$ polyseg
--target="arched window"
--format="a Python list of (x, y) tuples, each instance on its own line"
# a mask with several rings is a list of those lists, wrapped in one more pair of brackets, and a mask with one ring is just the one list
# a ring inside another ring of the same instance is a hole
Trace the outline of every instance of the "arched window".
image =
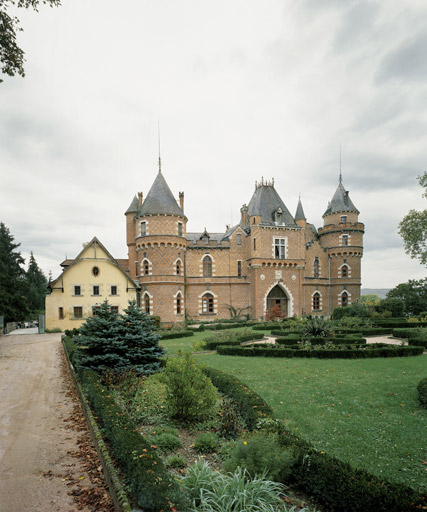
[(144, 310), (147, 315), (150, 315), (150, 298), (148, 294), (145, 294), (144, 297)]
[(181, 274), (181, 263), (179, 259), (176, 263), (176, 274), (179, 275)]
[(206, 255), (203, 259), (203, 277), (212, 277), (212, 260), (210, 256)]
[(348, 267), (347, 265), (343, 265), (341, 268), (341, 277), (343, 278), (347, 278), (348, 276)]
[(320, 274), (320, 264), (319, 259), (317, 256), (314, 260), (313, 265), (313, 277), (318, 278)]
[(320, 310), (320, 297), (321, 297), (319, 292), (315, 292), (312, 297), (312, 309), (313, 311), (317, 311)]
[(177, 315), (183, 314), (182, 313), (182, 296), (179, 292), (176, 298), (176, 311)]
[(348, 305), (348, 294), (345, 290), (341, 295), (341, 306), (344, 307)]
[(149, 261), (146, 259), (144, 259), (141, 264), (141, 275), (149, 275)]
[(202, 298), (202, 312), (206, 314), (207, 313), (214, 313), (214, 298), (212, 294), (208, 293), (206, 293)]

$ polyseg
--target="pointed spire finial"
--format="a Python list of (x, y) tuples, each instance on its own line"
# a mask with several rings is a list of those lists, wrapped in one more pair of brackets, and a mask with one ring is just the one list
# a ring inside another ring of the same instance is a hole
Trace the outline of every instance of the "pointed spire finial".
[(159, 157), (158, 161), (159, 169), (159, 173), (161, 173), (161, 159), (160, 142), (160, 124), (158, 120), (158, 143)]
[(342, 157), (341, 146), (341, 142), (340, 144), (340, 167), (339, 180), (339, 184), (342, 184)]

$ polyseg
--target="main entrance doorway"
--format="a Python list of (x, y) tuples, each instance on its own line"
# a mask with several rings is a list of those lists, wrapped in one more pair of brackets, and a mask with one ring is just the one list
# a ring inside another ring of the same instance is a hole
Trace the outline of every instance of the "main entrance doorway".
[(278, 306), (280, 308), (280, 312), (283, 317), (288, 317), (288, 302), (289, 300), (286, 294), (280, 286), (276, 285), (270, 292), (267, 297), (267, 311), (270, 311), (272, 307), (276, 310)]

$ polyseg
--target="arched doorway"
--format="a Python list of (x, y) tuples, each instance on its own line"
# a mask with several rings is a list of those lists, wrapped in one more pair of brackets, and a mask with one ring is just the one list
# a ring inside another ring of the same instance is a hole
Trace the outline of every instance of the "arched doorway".
[(284, 290), (277, 284), (269, 293), (267, 297), (267, 311), (270, 311), (273, 307), (276, 311), (279, 307), (280, 309), (281, 316), (286, 317), (288, 316), (288, 303), (289, 299)]

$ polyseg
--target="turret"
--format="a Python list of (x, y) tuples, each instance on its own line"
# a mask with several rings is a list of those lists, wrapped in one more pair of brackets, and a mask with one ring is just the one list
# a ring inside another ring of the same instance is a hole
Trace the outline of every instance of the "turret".
[(297, 225), (304, 228), (306, 225), (306, 219), (302, 205), (301, 200), (301, 198), (299, 198), (295, 216), (295, 221)]

